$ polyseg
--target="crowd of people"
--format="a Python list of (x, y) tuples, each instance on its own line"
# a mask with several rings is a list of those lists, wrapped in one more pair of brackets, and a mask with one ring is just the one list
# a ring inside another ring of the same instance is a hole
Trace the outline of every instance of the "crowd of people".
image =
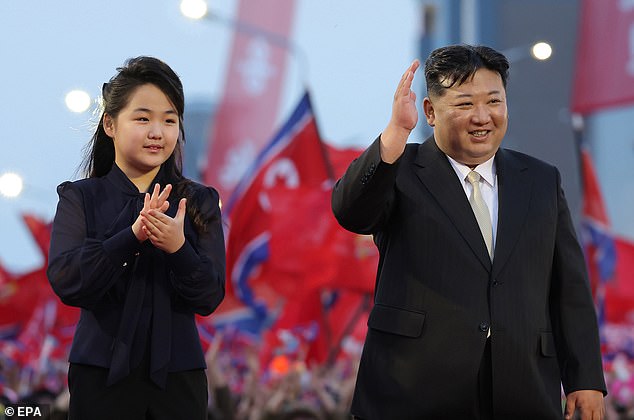
[[(301, 419), (332, 420), (349, 418), (349, 410), (359, 357), (346, 357), (327, 364), (309, 364), (299, 355), (278, 355), (263, 368), (259, 346), (243, 347), (242, 353), (238, 355), (223, 344), (222, 334), (218, 333), (206, 353), (208, 389), (209, 393), (209, 420)], [(30, 367), (22, 367), (10, 360), (3, 359), (1, 364), (2, 386), (2, 406), (12, 405), (39, 406), (49, 419), (66, 419), (68, 414), (69, 393), (67, 383), (67, 363), (46, 363), (43, 371), (37, 372)]]
[[(218, 333), (206, 353), (208, 387), (209, 391), (209, 420), (337, 420), (350, 418), (349, 412), (359, 359), (357, 354), (348, 354), (331, 363), (311, 364), (302, 359), (302, 355), (280, 355), (263, 367), (259, 345), (243, 346), (239, 355), (223, 342), (222, 334)], [(0, 362), (1, 394), (0, 411), (10, 405), (40, 406), (44, 409), (49, 420), (67, 419), (69, 396), (66, 379), (68, 364), (63, 360), (45, 360), (41, 365), (42, 370), (36, 370), (37, 366), (23, 366), (3, 356)], [(605, 376), (609, 391), (606, 401), (606, 418), (610, 420), (634, 420), (634, 354), (621, 351), (613, 353), (604, 360)]]

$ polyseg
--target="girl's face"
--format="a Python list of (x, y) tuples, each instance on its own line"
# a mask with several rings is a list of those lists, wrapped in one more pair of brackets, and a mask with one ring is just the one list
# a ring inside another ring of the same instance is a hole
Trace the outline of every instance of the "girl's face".
[(115, 151), (115, 163), (129, 178), (133, 178), (158, 172), (160, 165), (168, 159), (176, 146), (179, 134), (179, 116), (175, 108), (167, 97), (159, 88), (152, 84), (146, 84), (138, 87), (132, 94), (127, 105), (119, 113), (115, 119), (108, 115), (104, 115), (104, 127), (106, 134), (113, 139)]

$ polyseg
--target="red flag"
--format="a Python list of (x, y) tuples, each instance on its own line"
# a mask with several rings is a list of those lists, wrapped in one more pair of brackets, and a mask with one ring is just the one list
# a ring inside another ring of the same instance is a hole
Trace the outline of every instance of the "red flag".
[(345, 172), (353, 160), (359, 157), (363, 153), (364, 149), (351, 147), (345, 148), (339, 148), (329, 144), (327, 144), (327, 154), (334, 173), (334, 177), (337, 178), (341, 177)]
[(372, 294), (346, 290), (339, 290), (333, 302), (327, 312), (327, 317), (333, 344), (330, 349), (329, 360), (331, 362), (338, 358), (357, 358), (360, 356), (367, 330), (367, 321), (372, 302)]
[(294, 0), (262, 0), (254, 1), (240, 0), (238, 7), (238, 14), (232, 50), (227, 71), (224, 94), (214, 117), (214, 123), (208, 144), (207, 164), (203, 178), (205, 183), (212, 185), (218, 190), (222, 201), (226, 202), (238, 182), (261, 149), (272, 136), (282, 91), (289, 49), (284, 40), (288, 38), (291, 29), (294, 11)]
[[(329, 148), (328, 154), (320, 139), (308, 96), (306, 94), (289, 119), (272, 141), (261, 153), (225, 207), (225, 213), (229, 218), (227, 241), (227, 297), (213, 318), (245, 322), (248, 315), (258, 320), (261, 327), (271, 325), (264, 333), (262, 360), (264, 364), (279, 351), (312, 361), (322, 362), (343, 339), (340, 326), (332, 324), (327, 315), (330, 308), (321, 301), (324, 296), (342, 289), (369, 294), (374, 286), (378, 254), (370, 236), (352, 234), (339, 226), (331, 212), (330, 197), (334, 176), (328, 157), (333, 156), (338, 164), (337, 175), (341, 174), (353, 159), (360, 154), (361, 150)], [(242, 309), (236, 302), (245, 304)], [(347, 309), (354, 312), (355, 306)]]
[(266, 367), (278, 355), (284, 355), (292, 360), (306, 361), (310, 363), (316, 362), (320, 363), (326, 360), (330, 344), (328, 327), (326, 321), (322, 303), (320, 290), (315, 288), (299, 288), (291, 300), (287, 301), (274, 324), (264, 334), (260, 357), (262, 365)]
[(0, 290), (10, 279), (10, 275), (9, 273), (2, 264), (1, 262), (0, 265)]
[(29, 273), (14, 275), (7, 273), (4, 269), (0, 270), (0, 325), (2, 351), (21, 365), (30, 365), (38, 370), (52, 358), (58, 358), (65, 361), (79, 314), (78, 308), (66, 306), (54, 294), (48, 282), (46, 274), (51, 225), (34, 216), (24, 214), (23, 218), (44, 256), (45, 261), (41, 267)]
[[(56, 316), (55, 329), (70, 329), (74, 330), (74, 326), (78, 320), (79, 312), (78, 308), (65, 305), (56, 297), (48, 284), (48, 280), (45, 272), (48, 265), (48, 255), (50, 243), (51, 231), (52, 223), (44, 221), (38, 217), (30, 214), (23, 214), (23, 219), (44, 257), (44, 263), (39, 272), (42, 277), (42, 281), (47, 284), (42, 295), (48, 300), (53, 300), (57, 302), (57, 306), (54, 312)], [(66, 342), (73, 334), (64, 333), (60, 333)]]
[(48, 260), (48, 256), (51, 232), (51, 223), (47, 223), (35, 216), (30, 214), (23, 214), (22, 216), (23, 220), (27, 226), (46, 261)]
[(22, 214), (23, 219), (44, 257), (44, 261), (42, 267), (31, 272), (17, 275), (13, 275), (1, 268), (0, 273), (0, 320), (0, 330), (5, 337), (20, 333), (31, 317), (37, 305), (44, 297), (53, 295), (47, 279), (45, 270), (47, 265), (51, 225), (32, 215)]
[(593, 220), (597, 224), (601, 225), (605, 229), (609, 228), (610, 224), (605, 207), (600, 187), (591, 157), (587, 149), (582, 146), (581, 155), (581, 165), (583, 186), (584, 190), (583, 199), (583, 214), (585, 218)]
[(613, 279), (605, 284), (605, 318), (607, 322), (634, 324), (634, 243), (625, 239), (616, 237), (614, 240), (617, 259)]
[(573, 112), (584, 114), (606, 107), (634, 102), (634, 20), (634, 2), (630, 1), (583, 0), (581, 7), (581, 15), (577, 44), (576, 71), (574, 83), (572, 106)]
[(584, 192), (583, 199), (582, 229), (584, 248), (590, 279), (598, 309), (600, 323), (620, 323), (627, 322), (634, 323), (634, 244), (616, 236), (611, 230), (599, 184), (590, 155), (586, 149), (582, 147), (581, 154), (581, 166)]
[[(315, 182), (314, 186), (304, 185), (291, 191), (286, 188), (278, 188), (269, 195), (275, 204), (271, 210), (271, 231), (269, 263), (262, 269), (271, 271), (268, 277), (273, 278), (287, 288), (283, 293), (287, 296), (293, 296), (297, 288), (317, 288), (350, 289), (362, 292), (372, 292), (378, 260), (378, 253), (371, 236), (354, 234), (343, 229), (336, 220), (331, 210), (330, 202), (332, 179), (326, 173), (322, 173), (322, 182)], [(359, 156), (362, 151), (355, 149), (338, 149), (332, 146), (327, 146), (327, 161), (323, 166), (333, 168), (333, 177), (342, 174), (353, 159)], [(303, 160), (319, 158), (305, 153)], [(336, 166), (328, 164), (334, 160)], [(306, 165), (299, 161), (297, 165)]]
[[(263, 355), (271, 355), (276, 340), (272, 338), (290, 327), (299, 328), (318, 329), (313, 320), (320, 313), (318, 290), (308, 286), (310, 280), (306, 276), (313, 267), (319, 272), (310, 274), (324, 276), (324, 270), (309, 265), (301, 256), (323, 246), (325, 238), (311, 233), (315, 229), (320, 230), (327, 200), (323, 200), (332, 179), (319, 136), (308, 94), (305, 94), (288, 120), (269, 144), (265, 147), (240, 183), (226, 206), (225, 213), (229, 218), (229, 232), (227, 236), (227, 297), (235, 296), (251, 310), (251, 314), (260, 321), (261, 326), (276, 323), (265, 340)], [(291, 302), (301, 302), (303, 306), (294, 306)], [(219, 309), (224, 313), (224, 302)], [(297, 220), (301, 221), (301, 226), (296, 225)]]
[[(347, 231), (340, 226), (329, 209), (330, 216), (333, 223), (330, 245), (334, 257), (338, 262), (336, 278), (339, 287), (345, 288), (362, 292), (373, 292), (379, 255), (371, 235), (361, 235)], [(352, 161), (358, 157), (363, 151), (362, 149), (350, 148), (341, 149), (329, 145), (328, 153), (336, 178), (341, 177), (345, 172)]]
[(588, 269), (592, 288), (595, 294), (600, 285), (611, 280), (615, 269), (616, 255), (613, 238), (599, 184), (589, 152), (582, 145), (581, 152), (581, 165), (583, 188), (582, 226), (583, 230), (585, 253), (588, 265)]
[(262, 152), (236, 189), (225, 210), (229, 218), (229, 232), (227, 242), (227, 263), (228, 293), (233, 292), (242, 301), (263, 316), (278, 307), (294, 288), (287, 280), (272, 277), (275, 267), (269, 263), (274, 226), (279, 222), (279, 217), (289, 220), (301, 216), (294, 207), (303, 205), (302, 192), (321, 190), (323, 185), (330, 177), (307, 93), (302, 99), (295, 111), (273, 140)]
[(42, 296), (47, 294), (50, 289), (44, 269), (42, 268), (29, 273), (10, 276), (2, 285), (0, 292), (0, 329), (1, 333), (0, 338), (16, 337), (31, 317), (35, 307)]

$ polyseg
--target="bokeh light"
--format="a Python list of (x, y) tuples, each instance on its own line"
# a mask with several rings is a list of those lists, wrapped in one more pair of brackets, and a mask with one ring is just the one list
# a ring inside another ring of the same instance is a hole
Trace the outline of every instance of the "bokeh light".
[(552, 49), (551, 45), (545, 42), (539, 42), (534, 44), (531, 49), (531, 53), (534, 58), (538, 60), (546, 60), (550, 58), (552, 54)]
[(76, 113), (80, 113), (85, 112), (89, 108), (91, 104), (91, 100), (90, 95), (86, 92), (82, 90), (72, 90), (66, 94), (65, 99), (65, 103), (69, 110)]
[(203, 0), (183, 0), (180, 4), (180, 8), (181, 12), (185, 17), (193, 19), (200, 19), (204, 17), (207, 13), (207, 3)]
[(22, 191), (23, 187), (23, 183), (22, 179), (18, 174), (9, 172), (0, 176), (0, 194), (6, 197), (13, 198), (18, 196)]

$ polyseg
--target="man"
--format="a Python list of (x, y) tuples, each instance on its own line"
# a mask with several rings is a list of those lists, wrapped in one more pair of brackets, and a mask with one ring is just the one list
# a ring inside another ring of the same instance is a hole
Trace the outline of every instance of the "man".
[(565, 417), (570, 419), (575, 411), (584, 419), (603, 419), (605, 388), (601, 363), (597, 324), (581, 250), (576, 238), (557, 169), (532, 157), (500, 147), (508, 125), (506, 94), (508, 60), (492, 48), (461, 45), (436, 49), (424, 63), (428, 96), (423, 99), (424, 114), (434, 133), (424, 144), (405, 144), (418, 119), (411, 83), (420, 62), (415, 60), (402, 77), (393, 99), (391, 119), (382, 134), (349, 168), (333, 189), (332, 208), (341, 225), (354, 232), (373, 235), (380, 254), (375, 296), (352, 405), (352, 415), (364, 419), (562, 419), (561, 385), (566, 395)]

